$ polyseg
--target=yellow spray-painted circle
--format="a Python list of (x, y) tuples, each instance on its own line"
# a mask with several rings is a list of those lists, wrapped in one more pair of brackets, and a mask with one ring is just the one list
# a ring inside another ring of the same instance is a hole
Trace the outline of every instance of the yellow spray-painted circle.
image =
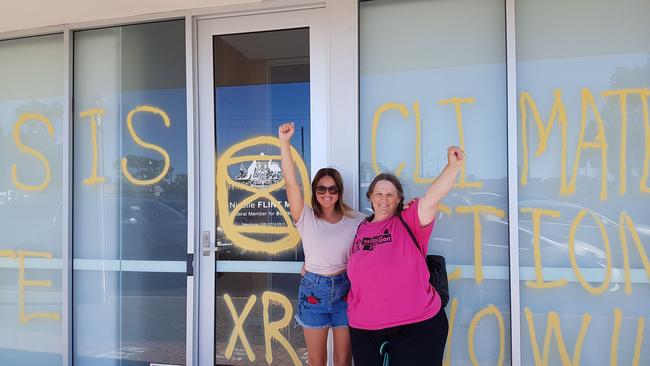
[[(234, 244), (247, 250), (270, 253), (275, 254), (295, 247), (300, 240), (300, 236), (293, 224), (289, 214), (277, 199), (273, 197), (272, 193), (284, 187), (284, 179), (266, 188), (260, 189), (243, 184), (232, 179), (228, 173), (228, 166), (245, 162), (251, 162), (260, 159), (260, 155), (245, 155), (235, 156), (235, 154), (245, 149), (259, 145), (267, 145), (280, 146), (280, 140), (270, 136), (261, 136), (238, 143), (232, 146), (223, 153), (217, 164), (216, 180), (218, 213), (221, 225), (226, 235)], [(286, 225), (282, 227), (276, 226), (252, 225), (236, 225), (234, 221), (237, 214), (241, 209), (258, 199), (266, 199), (277, 208)], [(291, 153), (300, 175), (302, 181), (304, 200), (305, 204), (309, 204), (311, 195), (309, 178), (305, 164), (296, 150), (291, 146)], [(232, 187), (242, 190), (252, 193), (236, 205), (232, 211), (229, 210), (229, 198), (228, 187)], [(282, 238), (274, 241), (262, 241), (243, 235), (244, 233), (279, 234), (286, 234)], [(281, 156), (264, 155), (265, 159), (279, 160)]]

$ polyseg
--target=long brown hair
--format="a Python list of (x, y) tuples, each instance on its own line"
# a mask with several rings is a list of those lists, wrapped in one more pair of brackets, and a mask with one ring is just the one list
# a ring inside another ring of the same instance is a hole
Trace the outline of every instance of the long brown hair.
[(320, 218), (323, 214), (322, 208), (316, 197), (316, 189), (319, 181), (324, 177), (328, 176), (333, 179), (339, 191), (337, 200), (335, 204), (335, 212), (348, 216), (351, 211), (351, 208), (343, 202), (343, 198), (344, 188), (341, 174), (335, 168), (322, 168), (317, 172), (312, 181), (311, 186), (311, 203), (316, 217)]
[[(401, 183), (399, 179), (394, 175), (390, 173), (382, 173), (377, 175), (370, 184), (367, 191), (366, 196), (369, 200), (373, 192), (377, 182), (384, 180), (389, 182), (393, 184), (398, 192), (400, 197), (400, 201), (397, 206), (395, 214), (399, 214), (403, 210), (404, 204), (404, 197), (403, 188)], [(372, 200), (371, 205), (372, 207)], [(373, 209), (374, 212), (374, 206)]]

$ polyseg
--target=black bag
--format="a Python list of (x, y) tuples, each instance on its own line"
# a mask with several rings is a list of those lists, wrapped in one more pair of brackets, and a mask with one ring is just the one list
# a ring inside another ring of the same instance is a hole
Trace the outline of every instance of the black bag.
[[(445, 259), (442, 255), (426, 255), (425, 258), (426, 264), (430, 275), (429, 282), (439, 294), (443, 309), (449, 303), (449, 293), (448, 280)], [(397, 215), (408, 232), (412, 240), (418, 251), (421, 250), (414, 235), (410, 228), (399, 213)]]

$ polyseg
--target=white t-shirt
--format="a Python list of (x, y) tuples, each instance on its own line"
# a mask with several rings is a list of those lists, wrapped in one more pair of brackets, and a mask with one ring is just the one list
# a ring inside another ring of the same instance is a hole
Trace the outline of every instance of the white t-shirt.
[(350, 255), (350, 251), (357, 228), (365, 216), (359, 212), (353, 211), (351, 217), (345, 216), (338, 222), (334, 224), (329, 223), (316, 217), (312, 208), (305, 204), (300, 217), (296, 223), (296, 227), (301, 236), (304, 250), (305, 260), (305, 270), (314, 273), (322, 275), (326, 275), (338, 272), (346, 269), (348, 260)]

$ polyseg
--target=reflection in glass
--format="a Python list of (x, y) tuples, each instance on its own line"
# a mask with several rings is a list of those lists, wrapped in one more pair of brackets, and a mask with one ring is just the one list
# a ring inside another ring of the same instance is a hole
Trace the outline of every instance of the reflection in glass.
[[(218, 220), (232, 220), (233, 231), (238, 231), (245, 225), (276, 227), (293, 227), (281, 215), (281, 211), (288, 212), (288, 205), (283, 187), (269, 193), (276, 199), (276, 203), (262, 197), (262, 192), (281, 183), (282, 175), (279, 164), (279, 148), (271, 142), (276, 135), (278, 126), (287, 121), (295, 121), (298, 132), (294, 145), (309, 170), (310, 145), (309, 58), (309, 32), (307, 28), (296, 29), (218, 36), (214, 37), (215, 106), (217, 155), (220, 159), (228, 151), (228, 156), (221, 161), (224, 174), (217, 174), (217, 189), (227, 187), (227, 202), (220, 202)], [(218, 250), (217, 255), (219, 260), (302, 260), (304, 256), (297, 240), (279, 253), (270, 245), (266, 248), (264, 244), (282, 241), (287, 234), (257, 233), (244, 233), (242, 238), (235, 240), (229, 237), (228, 225), (219, 224)], [(251, 201), (237, 212), (233, 210), (246, 198)], [(230, 157), (251, 156), (245, 161), (231, 162)], [(248, 144), (252, 139), (267, 136), (263, 142)], [(255, 244), (258, 250), (251, 250)]]
[[(267, 364), (267, 357), (273, 356), (273, 364), (305, 364), (306, 356), (302, 331), (293, 319), (299, 276), (295, 274), (244, 273), (253, 267), (264, 264), (253, 264), (246, 261), (303, 261), (304, 257), (297, 232), (291, 221), (281, 215), (289, 211), (280, 168), (279, 147), (275, 141), (279, 124), (293, 120), (298, 130), (293, 146), (303, 159), (301, 175), (309, 185), (310, 135), (310, 99), (309, 28), (295, 29), (216, 36), (213, 38), (216, 148), (217, 160), (217, 271), (220, 266), (219, 261), (238, 261), (235, 267), (243, 269), (238, 273), (216, 273), (216, 363), (232, 365)], [(235, 329), (234, 319), (239, 319), (244, 309), (250, 309), (240, 334), (250, 342), (250, 350), (241, 339), (232, 343), (229, 338)], [(287, 340), (284, 346), (278, 337)]]
[[(650, 3), (642, 1), (630, 2), (585, 1), (548, 3), (524, 0), (517, 2), (517, 57), (519, 112), (519, 222), (522, 322), (522, 363), (534, 363), (533, 326), (539, 343), (555, 311), (568, 349), (579, 341), (583, 341), (582, 364), (607, 365), (611, 357), (621, 364), (649, 364), (650, 354), (636, 351), (638, 319), (650, 316), (649, 308), (638, 304), (647, 303), (650, 287), (642, 258), (648, 253), (650, 238), (650, 197), (644, 189), (644, 171), (648, 170), (647, 151), (649, 121), (647, 112), (650, 81), (650, 29), (645, 14), (650, 13)], [(559, 349), (551, 347), (548, 364), (562, 363)], [(583, 339), (577, 336), (584, 322), (583, 315), (591, 319)], [(620, 334), (612, 336), (619, 321)], [(611, 344), (618, 344), (613, 356)]]
[[(62, 274), (63, 164), (63, 35), (56, 34), (22, 39), (0, 41), (0, 365), (61, 365), (63, 361), (62, 322), (63, 301)], [(41, 285), (32, 281), (45, 281)]]
[[(373, 1), (360, 3), (360, 206), (367, 214), (371, 210), (365, 194), (370, 181), (381, 171), (397, 173), (404, 185), (406, 198), (421, 196), (446, 164), (446, 148), (455, 144), (465, 150), (467, 159), (456, 186), (444, 200), (429, 245), (429, 253), (445, 255), (451, 279), (450, 286), (452, 301), (446, 308), (452, 330), (445, 358), (451, 364), (470, 364), (469, 352), (474, 352), (479, 363), (496, 364), (501, 355), (509, 363), (509, 294), (508, 277), (509, 263), (507, 193), (505, 26), (503, 1), (454, 0), (450, 1)], [(480, 317), (480, 312), (492, 303), (503, 320), (504, 330), (500, 330), (497, 316)]]
[(187, 199), (186, 91), (185, 86), (185, 33), (183, 21), (162, 22), (74, 32), (74, 41), (74, 347), (75, 365), (117, 365), (125, 362), (185, 364), (186, 304)]
[[(266, 355), (272, 355), (274, 365), (293, 365), (297, 359), (300, 364), (307, 364), (307, 356), (302, 329), (294, 320), (297, 304), (296, 295), (300, 280), (300, 274), (229, 273), (217, 273), (216, 317), (218, 326), (216, 334), (216, 365), (268, 365)], [(250, 345), (250, 351), (243, 346), (241, 338), (233, 344), (230, 338), (232, 333), (236, 331), (234, 319), (240, 319), (243, 310), (250, 307), (250, 311), (241, 326), (240, 336), (244, 334)], [(285, 347), (282, 343), (283, 339), (287, 341)], [(271, 343), (266, 343), (267, 338), (271, 339)]]

